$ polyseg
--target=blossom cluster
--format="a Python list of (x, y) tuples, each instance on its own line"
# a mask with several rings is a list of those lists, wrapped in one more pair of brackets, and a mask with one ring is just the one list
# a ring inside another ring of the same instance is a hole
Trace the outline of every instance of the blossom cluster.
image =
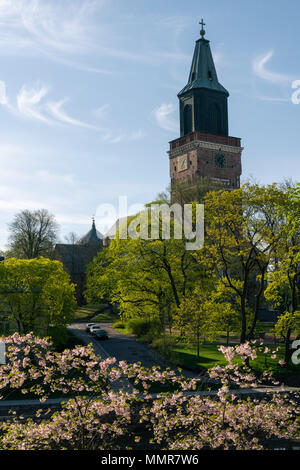
[[(78, 347), (58, 353), (54, 352), (51, 342), (46, 339), (36, 338), (32, 333), (25, 336), (15, 335), (0, 339), (7, 344), (7, 364), (0, 366), (0, 390), (2, 399), (9, 398), (12, 392), (20, 391), (24, 395), (32, 394), (43, 402), (53, 395), (68, 398), (59, 411), (48, 408), (41, 409), (29, 420), (16, 415), (0, 425), (0, 449), (36, 450), (45, 449), (128, 449), (146, 445), (151, 448), (177, 450), (218, 449), (260, 449), (267, 447), (266, 440), (273, 438), (293, 439), (299, 435), (299, 413), (296, 398), (273, 392), (267, 399), (244, 398), (235, 390), (257, 386), (259, 380), (249, 366), (249, 359), (256, 359), (255, 346), (248, 343), (235, 347), (219, 347), (229, 363), (224, 367), (215, 367), (209, 371), (209, 383), (219, 389), (209, 395), (199, 393), (203, 384), (203, 378), (187, 379), (170, 369), (162, 370), (158, 367), (147, 369), (138, 364), (129, 364), (123, 361), (118, 362), (115, 358), (102, 359), (96, 355), (91, 345)], [(161, 387), (161, 392), (153, 396), (151, 389), (153, 385)]]

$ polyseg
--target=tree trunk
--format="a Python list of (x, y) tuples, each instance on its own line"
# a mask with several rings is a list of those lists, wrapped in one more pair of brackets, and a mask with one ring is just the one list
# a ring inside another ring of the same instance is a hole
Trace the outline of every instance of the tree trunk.
[(291, 355), (290, 344), (291, 331), (290, 327), (287, 331), (286, 337), (285, 340), (285, 351), (284, 362), (287, 368), (288, 366)]
[(246, 342), (246, 327), (247, 329), (246, 320), (245, 301), (245, 296), (244, 294), (241, 298), (241, 332), (240, 343), (242, 344)]
[(111, 303), (109, 302), (108, 301), (108, 306), (110, 314), (113, 315), (114, 313), (113, 307)]
[(256, 299), (255, 309), (254, 316), (250, 331), (248, 335), (248, 340), (254, 339), (253, 338), (255, 329), (258, 318), (258, 312), (259, 310), (261, 297), (264, 290), (264, 283), (265, 269), (262, 270), (262, 276), (259, 291), (257, 294)]

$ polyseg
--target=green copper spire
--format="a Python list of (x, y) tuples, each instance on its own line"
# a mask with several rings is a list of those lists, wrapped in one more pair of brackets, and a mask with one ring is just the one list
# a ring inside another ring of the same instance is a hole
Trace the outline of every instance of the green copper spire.
[(96, 229), (95, 220), (94, 216), (92, 219), (92, 227), (90, 231), (82, 238), (79, 240), (78, 244), (82, 245), (86, 245), (89, 244), (94, 241), (95, 242), (102, 244), (103, 235)]
[(209, 42), (205, 37), (206, 33), (204, 29), (205, 24), (203, 18), (200, 23), (201, 27), (200, 36), (196, 43), (192, 64), (187, 85), (181, 91), (178, 95), (180, 106), (180, 135), (184, 136), (196, 131), (225, 136), (228, 136), (228, 109), (227, 102), (229, 94), (227, 90), (219, 83), (215, 66), (211, 51)]
[(204, 88), (225, 93), (229, 96), (228, 92), (219, 82), (210, 47), (210, 42), (204, 38), (206, 32), (204, 29), (205, 24), (203, 20), (199, 23), (202, 27), (200, 32), (201, 38), (196, 41), (195, 49), (191, 68), (188, 83), (181, 91), (178, 96), (180, 96), (190, 90), (197, 88)]

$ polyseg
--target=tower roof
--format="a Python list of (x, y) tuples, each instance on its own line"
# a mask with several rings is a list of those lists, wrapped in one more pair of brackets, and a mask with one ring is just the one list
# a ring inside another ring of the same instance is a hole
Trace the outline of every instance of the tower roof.
[(93, 219), (92, 227), (90, 231), (83, 237), (79, 240), (78, 244), (81, 245), (85, 245), (90, 243), (94, 241), (102, 243), (103, 236), (96, 228), (95, 224), (95, 220)]
[(178, 95), (180, 96), (193, 89), (203, 88), (225, 93), (229, 96), (228, 92), (219, 82), (211, 51), (209, 40), (204, 38), (205, 32), (203, 28), (204, 24), (202, 19), (201, 38), (196, 41), (195, 49), (191, 68), (188, 83)]

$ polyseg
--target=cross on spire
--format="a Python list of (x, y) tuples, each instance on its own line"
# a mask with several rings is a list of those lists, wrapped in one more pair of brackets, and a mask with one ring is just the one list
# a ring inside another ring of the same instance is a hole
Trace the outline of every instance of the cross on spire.
[(204, 29), (204, 27), (206, 24), (204, 22), (203, 17), (200, 23), (199, 21), (199, 23), (202, 27), (201, 32), (200, 30), (200, 34), (202, 37), (203, 38), (206, 33)]

